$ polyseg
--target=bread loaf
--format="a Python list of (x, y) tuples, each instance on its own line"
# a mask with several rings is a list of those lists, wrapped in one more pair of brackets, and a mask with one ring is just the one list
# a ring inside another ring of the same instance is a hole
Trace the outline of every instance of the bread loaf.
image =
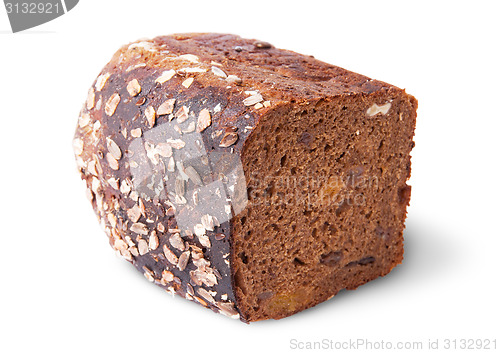
[(88, 196), (112, 247), (151, 281), (171, 292), (228, 316), (245, 322), (286, 317), (329, 299), (343, 289), (353, 289), (388, 272), (403, 260), (403, 228), (410, 197), (410, 160), (416, 118), (417, 100), (401, 89), (317, 60), (312, 57), (276, 48), (268, 43), (226, 34), (177, 34), (136, 42), (122, 47), (104, 68), (90, 89), (79, 118), (74, 143), (77, 165), (88, 188)]

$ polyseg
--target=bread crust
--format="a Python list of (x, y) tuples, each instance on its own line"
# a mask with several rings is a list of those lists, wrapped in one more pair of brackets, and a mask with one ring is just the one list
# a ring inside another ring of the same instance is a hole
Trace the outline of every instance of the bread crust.
[[(195, 230), (186, 231), (180, 227), (176, 219), (184, 207), (169, 195), (168, 181), (147, 180), (154, 186), (150, 192), (138, 189), (146, 183), (147, 175), (141, 184), (135, 183), (144, 168), (154, 175), (166, 176), (171, 156), (183, 149), (178, 147), (189, 134), (196, 134), (201, 159), (212, 154), (240, 157), (262, 118), (276, 110), (304, 106), (341, 97), (359, 96), (366, 97), (388, 92), (401, 93), (401, 89), (317, 60), (312, 57), (276, 48), (268, 43), (227, 34), (189, 33), (157, 37), (153, 39), (133, 42), (118, 50), (93, 83), (80, 115), (74, 141), (75, 153), (79, 170), (88, 187), (88, 196), (111, 245), (119, 254), (132, 263), (151, 281), (174, 293), (233, 318), (248, 320), (247, 315), (239, 310), (234, 281), (232, 238), (233, 226), (231, 220), (207, 219), (206, 215), (189, 209)], [(173, 126), (180, 121), (178, 137), (170, 136), (167, 145), (162, 144), (161, 126)], [(187, 175), (185, 180), (173, 185), (189, 189), (188, 196), (193, 199), (197, 176)], [(246, 188), (243, 195), (231, 196), (232, 216), (236, 202), (245, 206)], [(209, 178), (224, 172), (213, 168), (211, 176), (200, 173), (201, 184), (207, 185)]]

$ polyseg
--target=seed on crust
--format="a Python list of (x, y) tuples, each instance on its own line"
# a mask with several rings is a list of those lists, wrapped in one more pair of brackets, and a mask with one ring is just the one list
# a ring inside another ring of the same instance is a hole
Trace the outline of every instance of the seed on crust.
[(146, 67), (146, 63), (141, 63), (131, 66), (129, 66), (126, 70), (126, 72), (129, 72), (134, 70), (138, 68), (145, 67)]
[(243, 104), (246, 106), (251, 106), (263, 101), (263, 99), (262, 95), (258, 93), (253, 93), (255, 94), (251, 94), (250, 96), (243, 100)]
[(107, 217), (108, 221), (112, 228), (115, 228), (117, 224), (117, 217), (112, 213), (108, 213)]
[(131, 261), (133, 260), (132, 256), (131, 251), (127, 250), (121, 250), (120, 252), (119, 250), (119, 255), (123, 257), (125, 259), (129, 261)]
[(111, 169), (116, 170), (120, 169), (119, 168), (119, 164), (117, 160), (109, 153), (107, 153), (106, 156), (107, 161)]
[(130, 96), (134, 97), (138, 95), (141, 91), (141, 87), (137, 79), (132, 79), (127, 85), (127, 90), (130, 95)]
[(95, 86), (97, 91), (100, 92), (104, 87), (107, 81), (111, 75), (109, 74), (111, 73), (106, 73), (101, 75), (97, 78)]
[(268, 49), (272, 48), (272, 45), (270, 43), (262, 41), (256, 41), (254, 44), (254, 46), (258, 49)]
[(187, 166), (184, 171), (187, 176), (192, 180), (194, 184), (198, 186), (202, 186), (203, 184), (203, 182), (197, 171), (191, 166)]
[(114, 243), (113, 245), (116, 250), (124, 250), (128, 249), (128, 246), (126, 242), (119, 238), (115, 238)]
[(194, 121), (193, 121), (189, 123), (187, 127), (183, 131), (182, 129), (182, 133), (190, 133), (194, 131), (195, 131), (196, 127), (196, 125)]
[(170, 250), (166, 244), (163, 247), (163, 251), (166, 258), (172, 265), (177, 265), (178, 263), (178, 257)]
[(108, 116), (112, 116), (115, 112), (118, 105), (121, 99), (119, 94), (117, 93), (112, 94), (105, 105), (105, 112)]
[(217, 240), (221, 240), (225, 238), (225, 234), (221, 233), (217, 233), (215, 236), (216, 241)]
[(87, 110), (91, 110), (95, 105), (95, 92), (93, 87), (91, 87), (88, 92), (88, 94), (86, 102), (86, 106)]
[(143, 265), (144, 275), (150, 282), (154, 282), (155, 278), (154, 277), (154, 272), (152, 271), (148, 268), (144, 266)]
[(220, 309), (220, 313), (226, 316), (234, 319), (238, 319), (240, 318), (240, 314), (238, 313), (234, 307), (234, 303), (230, 302), (225, 303), (223, 302), (217, 302), (216, 306)]
[(131, 231), (138, 234), (143, 235), (147, 235), (148, 233), (148, 229), (146, 225), (142, 223), (133, 223), (130, 228)]
[(184, 54), (179, 56), (178, 55), (178, 59), (180, 59), (188, 61), (194, 63), (199, 63), (200, 61), (199, 57), (195, 55), (191, 54)]
[(198, 132), (203, 132), (207, 127), (211, 125), (211, 116), (209, 110), (205, 108), (200, 111), (197, 123), (196, 130)]
[(116, 142), (110, 138), (107, 138), (107, 148), (109, 152), (113, 157), (114, 159), (119, 160), (121, 159), (122, 155), (121, 149), (120, 148)]
[(84, 147), (84, 143), (82, 139), (78, 138), (77, 138), (73, 140), (73, 146), (74, 152), (76, 156), (80, 156), (83, 152)]
[(234, 83), (238, 85), (242, 83), (242, 79), (235, 75), (228, 75), (227, 79), (226, 77), (226, 81), (228, 84), (232, 84)]
[(157, 110), (157, 113), (160, 117), (160, 115), (164, 115), (171, 114), (173, 111), (176, 99), (172, 98), (167, 100), (160, 105)]
[(139, 255), (144, 255), (149, 252), (149, 248), (148, 244), (145, 239), (140, 239), (138, 242), (138, 247)]
[(184, 74), (189, 73), (202, 73), (207, 72), (207, 70), (203, 68), (197, 67), (186, 67), (178, 70), (180, 72)]
[(173, 157), (170, 157), (169, 161), (167, 165), (167, 171), (170, 172), (174, 172), (175, 170), (175, 162)]
[(194, 290), (191, 284), (188, 283), (186, 286), (187, 290), (186, 290), (189, 295), (193, 296), (194, 294)]
[(78, 121), (80, 129), (81, 128), (83, 128), (89, 125), (91, 121), (90, 115), (87, 113), (82, 113), (83, 114), (79, 117), (79, 121)]
[(205, 272), (202, 278), (203, 282), (205, 285), (210, 287), (215, 285), (218, 283), (217, 278), (214, 273), (206, 272)]
[(156, 231), (153, 231), (149, 237), (148, 246), (150, 250), (155, 250), (158, 248), (159, 244), (159, 239), (157, 235), (156, 236)]
[(146, 101), (146, 97), (142, 96), (144, 97), (141, 97), (137, 100), (135, 104), (137, 105), (135, 106), (140, 106), (144, 104)]
[(211, 215), (207, 214), (206, 214), (201, 217), (202, 226), (203, 225), (207, 231), (214, 231), (214, 226), (215, 224), (214, 219)]
[(142, 136), (142, 132), (141, 128), (135, 128), (137, 129), (133, 129), (130, 131), (130, 135), (135, 138), (138, 138)]
[(167, 139), (166, 143), (169, 144), (172, 148), (177, 149), (182, 149), (186, 144), (183, 140), (177, 139)]
[(162, 280), (164, 280), (166, 282), (172, 282), (174, 278), (174, 277), (173, 273), (167, 270), (164, 270), (162, 273)]
[(89, 162), (88, 163), (87, 168), (88, 172), (94, 176), (98, 177), (96, 166), (96, 160), (94, 159)]
[(192, 282), (193, 283), (198, 286), (201, 286), (203, 283), (199, 275), (200, 273), (200, 271), (196, 270), (192, 271), (190, 271), (190, 278)]
[(223, 137), (220, 142), (219, 146), (222, 147), (228, 147), (232, 145), (237, 142), (238, 138), (238, 133), (234, 132), (227, 132)]
[(179, 233), (174, 233), (169, 237), (169, 241), (172, 246), (176, 249), (181, 250), (179, 251), (184, 251), (185, 249), (184, 243)]
[(198, 294), (204, 299), (211, 303), (211, 304), (215, 304), (215, 300), (214, 299), (210, 294), (208, 291), (201, 287), (197, 289)]
[(228, 77), (226, 73), (218, 67), (214, 66), (212, 66), (211, 69), (212, 73), (215, 75), (225, 79), (226, 78)]
[(128, 181), (127, 179), (126, 179), (122, 181), (120, 185), (120, 192), (126, 196), (131, 192), (131, 186)]
[(141, 214), (141, 210), (137, 204), (131, 208), (127, 210), (127, 215), (131, 222), (135, 223), (139, 220), (142, 213)]
[(200, 242), (201, 245), (207, 248), (211, 248), (211, 243), (209, 237), (206, 235), (199, 235), (198, 238)]
[(194, 228), (194, 232), (197, 236), (201, 236), (206, 234), (206, 230), (204, 226), (201, 224), (195, 224)]
[(176, 195), (183, 196), (185, 195), (185, 181), (181, 178), (176, 178), (174, 186)]
[(161, 84), (162, 84), (170, 80), (176, 73), (176, 71), (172, 69), (170, 70), (165, 71), (154, 81)]
[(182, 107), (178, 109), (174, 116), (177, 118), (178, 122), (181, 123), (185, 121), (189, 118), (189, 108), (186, 106), (182, 106)]
[(189, 88), (193, 82), (194, 80), (194, 78), (192, 77), (190, 77), (188, 78), (182, 82), (182, 84), (185, 88)]
[(118, 190), (119, 190), (119, 183), (118, 179), (114, 178), (110, 178), (107, 180), (109, 184), (113, 189)]
[(179, 257), (178, 265), (177, 265), (180, 271), (184, 271), (188, 263), (190, 255), (190, 250), (183, 252)]
[(155, 152), (159, 154), (161, 156), (167, 158), (172, 156), (172, 147), (170, 144), (166, 143), (159, 143), (155, 148)]
[(156, 119), (156, 114), (155, 110), (153, 106), (148, 106), (145, 111), (145, 115), (149, 126), (151, 128), (155, 125)]

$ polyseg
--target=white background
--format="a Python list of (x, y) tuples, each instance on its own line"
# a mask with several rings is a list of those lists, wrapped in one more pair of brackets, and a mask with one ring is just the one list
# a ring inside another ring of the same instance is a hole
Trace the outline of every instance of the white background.
[[(292, 352), (290, 340), (310, 341), (326, 339), (337, 341), (368, 339), (374, 342), (423, 341), (443, 339), (482, 338), (496, 339), (500, 347), (499, 322), (499, 187), (500, 71), (498, 2), (314, 1), (234, 1), (114, 1), (82, 0), (71, 12), (53, 21), (22, 33), (11, 34), (5, 10), (0, 6), (0, 69), (1, 233), (0, 352), (154, 352), (187, 351)], [(122, 44), (139, 38), (179, 32), (227, 32), (271, 42), (276, 46), (307, 54), (348, 69), (400, 86), (418, 98), (419, 106), (411, 182), (413, 189), (405, 234), (405, 260), (393, 272), (354, 291), (344, 292), (327, 302), (284, 320), (245, 324), (215, 314), (181, 298), (174, 298), (150, 283), (128, 263), (114, 256), (88, 202), (72, 156), (72, 136), (87, 90), (102, 67)]]

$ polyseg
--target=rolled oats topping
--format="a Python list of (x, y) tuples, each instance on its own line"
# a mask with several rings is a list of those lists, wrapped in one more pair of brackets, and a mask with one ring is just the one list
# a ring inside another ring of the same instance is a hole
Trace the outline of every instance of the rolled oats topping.
[(198, 118), (196, 129), (197, 132), (202, 132), (208, 127), (211, 125), (211, 117), (210, 113), (208, 109), (205, 108), (200, 111)]
[(95, 92), (93, 87), (91, 87), (88, 92), (88, 94), (86, 102), (86, 106), (87, 110), (91, 110), (95, 105)]
[(110, 96), (105, 105), (105, 112), (108, 116), (112, 116), (114, 114), (117, 107), (121, 99), (119, 94), (118, 93), (114, 93), (114, 94)]
[(164, 102), (158, 107), (157, 114), (160, 115), (167, 115), (172, 113), (173, 111), (176, 99), (174, 98), (170, 99), (169, 99)]
[(182, 86), (186, 87), (184, 88), (189, 88), (194, 81), (194, 78), (192, 77), (190, 77), (188, 78), (182, 82)]
[(211, 70), (213, 74), (219, 77), (224, 78), (224, 79), (228, 77), (226, 73), (223, 70), (216, 66), (212, 66)]
[(263, 98), (261, 94), (256, 92), (255, 92), (245, 99), (243, 100), (243, 104), (246, 106), (250, 106), (254, 105), (263, 101)]
[(96, 81), (95, 87), (97, 92), (100, 92), (104, 87), (107, 81), (111, 75), (109, 74), (111, 73), (106, 73), (99, 76)]
[(127, 85), (127, 90), (130, 95), (130, 96), (134, 97), (138, 95), (141, 91), (141, 87), (137, 79), (132, 79)]
[(175, 70), (171, 69), (170, 70), (164, 71), (156, 80), (156, 82), (162, 84), (168, 81), (173, 77), (175, 76), (176, 72)]
[(155, 110), (153, 106), (148, 106), (145, 111), (145, 115), (148, 123), (149, 128), (153, 128), (156, 122), (156, 114)]
[(163, 247), (163, 252), (167, 260), (173, 265), (177, 265), (178, 263), (178, 257), (170, 250), (166, 244)]

